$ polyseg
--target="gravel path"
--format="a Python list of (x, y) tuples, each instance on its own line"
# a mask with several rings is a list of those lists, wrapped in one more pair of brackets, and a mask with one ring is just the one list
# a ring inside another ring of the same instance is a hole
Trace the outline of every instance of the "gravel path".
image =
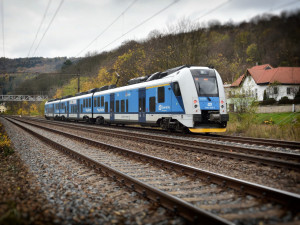
[(120, 139), (97, 134), (93, 134), (80, 131), (80, 128), (77, 130), (45, 124), (45, 126), (82, 136), (87, 137), (113, 145), (123, 147), (143, 153), (166, 159), (180, 163), (192, 166), (213, 172), (219, 173), (233, 177), (268, 186), (296, 193), (300, 193), (300, 176), (299, 172), (286, 170), (281, 168), (272, 168), (268, 166), (253, 164), (241, 161), (237, 161), (224, 158), (216, 157), (199, 153), (192, 153), (181, 150), (174, 149), (142, 143), (138, 143), (135, 141)]
[(101, 175), (69, 158), (39, 141), (19, 128), (6, 121), (1, 118), (1, 121), (4, 125), (8, 134), (21, 158), (35, 177), (37, 183), (35, 185), (40, 188), (40, 192), (46, 200), (44, 206), (49, 214), (56, 215), (53, 223), (58, 224), (183, 224), (186, 222), (181, 218), (173, 217), (163, 208), (154, 205), (146, 200), (139, 197), (136, 193), (120, 187), (105, 176)]

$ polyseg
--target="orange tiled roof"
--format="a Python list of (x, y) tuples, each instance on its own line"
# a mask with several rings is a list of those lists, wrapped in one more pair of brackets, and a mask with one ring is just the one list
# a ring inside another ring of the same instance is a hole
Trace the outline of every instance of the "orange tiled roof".
[[(255, 66), (247, 70), (247, 75), (253, 76), (252, 77), (256, 83), (257, 84), (266, 84), (278, 82), (282, 84), (300, 84), (300, 67), (283, 67), (273, 68), (268, 64), (264, 64), (266, 65)], [(233, 82), (231, 86), (236, 87), (240, 85), (245, 75), (240, 76), (237, 80)]]

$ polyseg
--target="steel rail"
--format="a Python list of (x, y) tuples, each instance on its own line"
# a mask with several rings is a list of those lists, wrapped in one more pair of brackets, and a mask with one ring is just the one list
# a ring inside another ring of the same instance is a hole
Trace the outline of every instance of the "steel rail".
[[(85, 131), (89, 132), (92, 131), (99, 134), (126, 139), (134, 140), (139, 141), (144, 143), (160, 145), (174, 148), (178, 148), (187, 151), (197, 152), (201, 152), (205, 154), (214, 155), (225, 157), (238, 160), (243, 160), (248, 161), (252, 163), (257, 163), (296, 170), (300, 171), (300, 163), (296, 162), (287, 161), (279, 159), (274, 159), (274, 156), (280, 158), (287, 158), (295, 161), (300, 161), (300, 155), (298, 154), (287, 153), (272, 151), (255, 149), (243, 148), (245, 147), (230, 146), (212, 143), (204, 143), (192, 140), (185, 140), (146, 134), (136, 133), (132, 135), (128, 134), (128, 132), (122, 131), (101, 130), (96, 128), (81, 127), (79, 131)], [(67, 127), (78, 128), (77, 126), (68, 124), (58, 123), (62, 126)], [(239, 153), (232, 152), (232, 150), (235, 151), (247, 153), (251, 153), (252, 155), (247, 155)], [(221, 151), (215, 149), (226, 149), (229, 151)], [(272, 158), (267, 158), (264, 156), (272, 157)], [(258, 155), (253, 155), (254, 153)]]
[[(36, 124), (32, 124), (34, 126), (58, 134), (95, 146), (101, 148), (109, 149), (120, 152), (125, 155), (130, 155), (130, 157), (134, 157), (139, 159), (143, 158), (147, 162), (153, 163), (168, 169), (179, 172), (189, 176), (201, 178), (209, 182), (214, 183), (220, 185), (224, 187), (229, 187), (242, 193), (250, 194), (258, 197), (262, 199), (268, 199), (285, 205), (289, 207), (293, 210), (300, 211), (300, 195), (293, 193), (272, 188), (238, 179), (204, 170), (190, 166), (185, 165), (177, 163), (171, 161), (148, 155), (137, 152), (127, 149), (86, 138), (56, 130), (51, 128), (47, 128)], [(31, 123), (27, 121), (19, 121), (24, 123), (31, 124)]]
[[(250, 144), (269, 146), (286, 148), (295, 149), (300, 149), (300, 142), (292, 141), (287, 141), (272, 139), (252, 138), (252, 137), (230, 136), (226, 135), (208, 134), (210, 135), (204, 134), (198, 134), (194, 133), (190, 134), (185, 134), (183, 135), (177, 132), (173, 132), (172, 135), (177, 136), (182, 136), (198, 138), (203, 139), (210, 139), (219, 141), (221, 140), (225, 141), (229, 141), (237, 143), (241, 143)], [(167, 130), (149, 128), (139, 127), (126, 126), (125, 128), (123, 127), (118, 127), (118, 129), (129, 129), (136, 130), (153, 131), (165, 133), (169, 131), (165, 131)], [(43, 118), (40, 120), (44, 120)]]
[(143, 182), (136, 179), (117, 170), (106, 165), (96, 161), (84, 155), (62, 145), (57, 143), (54, 141), (13, 121), (12, 119), (7, 119), (12, 123), (46, 143), (68, 155), (73, 158), (84, 163), (84, 164), (97, 171), (105, 174), (121, 184), (138, 193), (143, 197), (147, 198), (165, 207), (173, 212), (178, 214), (182, 216), (195, 224), (200, 222), (203, 224), (232, 224), (231, 222), (224, 219), (213, 214), (196, 207), (180, 199), (162, 191)]

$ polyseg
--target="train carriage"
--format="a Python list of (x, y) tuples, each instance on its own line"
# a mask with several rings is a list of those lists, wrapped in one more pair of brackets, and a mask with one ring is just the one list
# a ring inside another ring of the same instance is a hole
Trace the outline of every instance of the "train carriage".
[[(188, 130), (192, 132), (222, 132), (226, 131), (226, 126), (229, 119), (226, 108), (226, 102), (224, 89), (221, 78), (216, 70), (208, 67), (185, 66), (168, 70), (164, 72), (156, 73), (146, 78), (138, 78), (134, 79), (134, 83), (123, 87), (108, 89), (92, 90), (88, 93), (82, 93), (77, 96), (46, 103), (45, 110), (48, 109), (50, 104), (54, 104), (54, 112), (53, 117), (57, 119), (67, 118), (73, 120), (82, 120), (99, 124), (136, 124), (152, 126), (159, 126), (165, 129), (174, 130)], [(55, 111), (58, 104), (59, 116)]]

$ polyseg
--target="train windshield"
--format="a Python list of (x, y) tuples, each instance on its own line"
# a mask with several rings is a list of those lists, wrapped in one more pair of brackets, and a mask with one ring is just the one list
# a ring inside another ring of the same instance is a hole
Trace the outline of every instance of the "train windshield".
[(208, 69), (191, 69), (191, 73), (192, 73), (197, 91), (199, 97), (200, 96), (217, 97), (218, 95), (218, 89), (216, 77), (214, 70)]

